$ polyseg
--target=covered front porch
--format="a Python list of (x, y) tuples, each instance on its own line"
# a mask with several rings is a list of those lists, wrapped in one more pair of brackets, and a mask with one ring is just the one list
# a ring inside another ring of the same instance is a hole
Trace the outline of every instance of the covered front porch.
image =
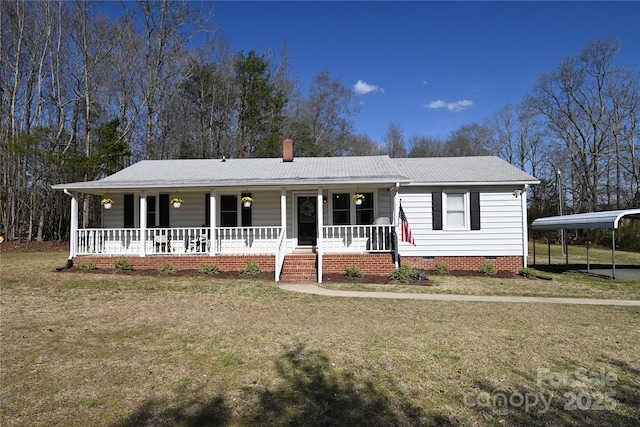
[[(103, 205), (103, 227), (78, 228), (78, 196), (71, 193), (71, 258), (150, 257), (176, 260), (180, 257), (209, 257), (214, 264), (217, 258), (232, 256), (244, 257), (252, 256), (262, 260), (270, 258), (269, 265), (273, 265), (275, 280), (280, 280), (287, 255), (305, 254), (314, 256), (318, 282), (322, 281), (323, 259), (330, 254), (395, 254), (397, 249), (394, 219), (394, 198), (386, 188), (372, 188), (360, 191), (339, 189), (283, 189), (279, 191), (261, 189), (250, 191), (238, 189), (213, 190), (206, 193), (179, 193), (183, 203), (180, 208), (164, 206), (177, 192), (107, 194), (116, 203), (108, 210)], [(364, 194), (368, 202), (355, 205), (354, 194)], [(246, 206), (242, 201), (242, 197), (251, 197), (252, 205)], [(203, 223), (199, 226), (179, 225), (198, 220)], [(128, 223), (126, 227), (112, 227), (117, 222)], [(270, 221), (277, 223), (273, 225), (262, 225)], [(352, 222), (366, 222), (366, 224), (349, 224)], [(150, 259), (143, 265), (152, 265)]]

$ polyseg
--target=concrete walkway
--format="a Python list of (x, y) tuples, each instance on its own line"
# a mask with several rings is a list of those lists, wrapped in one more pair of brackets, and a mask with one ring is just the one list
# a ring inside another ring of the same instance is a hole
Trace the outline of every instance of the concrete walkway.
[(431, 300), (448, 301), (491, 302), (526, 303), (574, 304), (581, 305), (599, 305), (622, 306), (640, 306), (640, 300), (589, 299), (585, 298), (560, 298), (538, 297), (506, 296), (483, 296), (417, 293), (375, 292), (353, 291), (347, 291), (326, 289), (312, 284), (280, 284), (279, 288), (284, 290), (317, 295), (340, 297), (395, 299)]

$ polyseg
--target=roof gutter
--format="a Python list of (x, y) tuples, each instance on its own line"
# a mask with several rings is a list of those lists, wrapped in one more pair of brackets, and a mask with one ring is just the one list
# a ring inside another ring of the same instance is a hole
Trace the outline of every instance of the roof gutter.
[(510, 185), (522, 186), (523, 185), (536, 185), (540, 183), (539, 179), (534, 181), (489, 181), (485, 182), (473, 181), (462, 181), (458, 182), (454, 181), (440, 182), (419, 182), (407, 183), (403, 185), (406, 186), (411, 187), (418, 186), (427, 187), (437, 186), (441, 187), (464, 186), (502, 186), (502, 187)]

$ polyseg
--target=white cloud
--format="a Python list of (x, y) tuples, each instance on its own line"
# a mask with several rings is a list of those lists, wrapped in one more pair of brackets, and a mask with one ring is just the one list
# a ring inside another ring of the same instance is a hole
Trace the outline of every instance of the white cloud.
[(372, 85), (365, 82), (361, 80), (358, 80), (356, 84), (353, 87), (354, 91), (358, 94), (362, 94), (361, 95), (370, 93), (375, 92), (384, 92), (384, 89), (381, 88), (375, 85)]
[(446, 102), (442, 100), (437, 100), (425, 105), (426, 108), (433, 109), (447, 108), (450, 111), (461, 111), (473, 105), (473, 102), (469, 100), (461, 100), (453, 102)]

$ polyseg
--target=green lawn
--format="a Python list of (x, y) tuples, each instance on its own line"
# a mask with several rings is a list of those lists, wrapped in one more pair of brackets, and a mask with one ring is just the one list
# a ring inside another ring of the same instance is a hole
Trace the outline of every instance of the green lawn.
[(115, 274), (55, 273), (54, 269), (66, 262), (66, 253), (0, 254), (1, 269), (0, 311), (1, 351), (0, 426), (90, 426), (419, 425), (638, 425), (640, 421), (640, 362), (637, 355), (640, 338), (640, 307), (569, 306), (332, 298), (284, 292), (273, 283), (216, 280), (210, 277), (151, 277)]

